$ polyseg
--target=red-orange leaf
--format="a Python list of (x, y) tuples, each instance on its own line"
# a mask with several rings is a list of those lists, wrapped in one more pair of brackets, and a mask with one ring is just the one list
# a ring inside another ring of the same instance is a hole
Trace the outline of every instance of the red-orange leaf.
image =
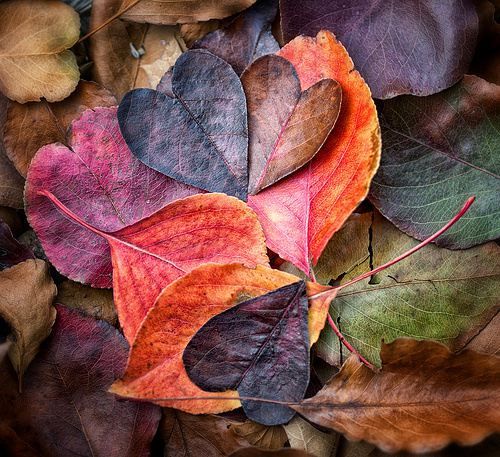
[(282, 257), (308, 273), (310, 268), (310, 262), (316, 263), (327, 242), (366, 195), (372, 177), (378, 166), (380, 155), (380, 135), (377, 114), (369, 89), (357, 71), (353, 70), (353, 63), (343, 46), (328, 32), (320, 32), (316, 38), (298, 37), (285, 46), (278, 54), (288, 60), (294, 65), (301, 82), (302, 90), (306, 90), (322, 78), (330, 78), (339, 82), (342, 89), (342, 106), (338, 120), (325, 144), (312, 161), (299, 171), (256, 195), (249, 197), (249, 204), (256, 212), (263, 226), (268, 246)]
[(174, 201), (156, 213), (132, 225), (114, 232), (104, 232), (93, 227), (69, 210), (55, 197), (47, 191), (43, 191), (63, 213), (74, 221), (106, 239), (110, 246), (113, 266), (113, 279), (114, 299), (120, 321), (126, 338), (131, 342), (145, 316), (164, 287), (193, 269), (207, 262), (224, 263), (239, 262), (252, 267), (259, 264), (267, 265), (268, 261), (262, 230), (255, 215), (246, 204), (235, 198), (220, 194), (200, 194)]
[[(217, 413), (230, 410), (240, 406), (236, 391), (229, 391), (216, 393), (203, 391), (190, 381), (185, 369), (182, 358), (183, 351), (193, 336), (210, 318), (247, 299), (263, 295), (280, 287), (299, 281), (296, 276), (276, 270), (258, 266), (254, 269), (238, 264), (222, 265), (208, 264), (200, 267), (166, 287), (147, 316), (138, 332), (131, 349), (126, 371), (122, 379), (114, 383), (111, 389), (114, 393), (127, 397), (152, 401), (163, 406), (168, 406), (192, 413)], [(324, 323), (329, 302), (321, 299), (317, 299), (309, 303), (309, 335), (311, 345), (315, 342)], [(159, 398), (183, 398), (202, 397), (224, 397), (224, 399), (203, 399), (192, 401), (164, 401)], [(307, 287), (308, 296), (326, 289), (323, 285), (310, 283)]]

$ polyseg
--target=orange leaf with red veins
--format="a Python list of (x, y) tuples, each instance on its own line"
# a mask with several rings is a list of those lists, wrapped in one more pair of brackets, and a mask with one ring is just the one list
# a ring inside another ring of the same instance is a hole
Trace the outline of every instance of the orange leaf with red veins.
[(300, 170), (256, 195), (249, 197), (248, 203), (256, 212), (263, 227), (269, 248), (308, 274), (311, 262), (315, 264), (330, 238), (342, 225), (355, 208), (366, 196), (370, 182), (378, 167), (381, 147), (380, 132), (376, 109), (368, 87), (358, 72), (353, 69), (353, 63), (345, 49), (330, 32), (322, 31), (315, 38), (300, 36), (282, 48), (278, 55), (287, 59), (294, 65), (300, 80), (302, 91), (306, 90), (321, 79), (328, 78), (338, 81), (342, 89), (342, 104), (338, 120), (326, 142), (311, 162)]
[[(183, 351), (191, 339), (202, 326), (214, 316), (245, 300), (256, 297), (300, 280), (294, 275), (260, 266), (254, 269), (238, 264), (221, 265), (207, 264), (196, 269), (166, 287), (147, 316), (138, 332), (131, 348), (127, 368), (123, 378), (112, 385), (111, 391), (121, 396), (151, 401), (160, 405), (172, 407), (194, 414), (225, 412), (240, 406), (237, 392), (231, 391), (217, 393), (204, 391), (197, 387), (188, 377), (182, 359)], [(309, 303), (309, 336), (311, 345), (317, 340), (326, 317), (331, 296), (328, 301), (323, 299), (315, 299)], [(312, 282), (307, 285), (307, 295), (312, 295), (329, 288)], [(185, 398), (212, 397), (212, 399), (186, 400), (159, 400), (167, 398)]]
[(198, 266), (208, 262), (223, 263), (238, 262), (253, 267), (259, 264), (267, 265), (268, 261), (262, 229), (254, 213), (246, 204), (235, 198), (220, 194), (199, 194), (172, 202), (151, 216), (115, 232), (104, 232), (90, 225), (63, 205), (57, 198), (47, 191), (39, 192), (48, 197), (62, 213), (74, 221), (106, 239), (110, 246), (113, 268), (113, 285), (114, 299), (121, 325), (128, 341), (132, 342), (142, 321), (164, 287)]

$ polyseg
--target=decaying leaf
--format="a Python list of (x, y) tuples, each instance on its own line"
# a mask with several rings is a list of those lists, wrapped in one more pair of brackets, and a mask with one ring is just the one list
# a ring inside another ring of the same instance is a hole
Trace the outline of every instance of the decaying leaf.
[(220, 20), (211, 20), (202, 22), (181, 24), (179, 28), (180, 35), (189, 49), (196, 41), (201, 39), (209, 33), (214, 31), (220, 27)]
[(12, 344), (9, 350), (9, 357), (19, 378), (19, 384), (21, 387), (24, 372), (37, 353), (42, 342), (50, 333), (56, 316), (56, 310), (51, 305), (58, 291), (49, 274), (48, 266), (43, 260), (26, 260), (0, 272), (0, 317), (8, 323), (11, 331), (9, 338)]
[(163, 419), (160, 425), (161, 434), (165, 442), (164, 449), (164, 457), (177, 456), (195, 456), (202, 455), (206, 457), (226, 457), (235, 450), (249, 446), (248, 442), (231, 431), (230, 427), (231, 421), (225, 419), (214, 415), (193, 415), (172, 409), (164, 409)]
[(72, 123), (69, 148), (60, 144), (54, 144), (43, 147), (35, 156), (29, 170), (25, 192), (27, 218), (39, 238), (50, 261), (62, 274), (73, 280), (89, 284), (95, 287), (111, 287), (112, 266), (108, 243), (101, 237), (64, 217), (47, 198), (37, 193), (42, 190), (50, 191), (70, 209), (96, 228), (105, 231), (114, 231), (130, 225), (152, 214), (174, 200), (199, 192), (199, 190), (179, 183), (145, 166), (132, 156), (120, 133), (115, 108), (98, 108), (84, 112), (81, 117)]
[[(183, 363), (189, 378), (202, 389), (209, 392), (223, 392), (229, 390), (237, 390), (240, 396), (283, 401), (299, 401), (303, 399), (309, 382), (310, 369), (309, 362), (308, 305), (305, 281), (298, 281), (254, 298), (242, 302), (218, 314), (205, 323), (190, 340), (183, 353)], [(249, 419), (265, 425), (278, 425), (286, 423), (294, 416), (295, 412), (287, 406), (243, 399), (241, 402), (246, 415)]]
[[(185, 46), (176, 28), (172, 26), (162, 26), (130, 23), (119, 20), (115, 20), (90, 37), (90, 45), (89, 52), (94, 64), (92, 68), (92, 74), (96, 81), (111, 90), (119, 101), (127, 91), (135, 88), (144, 87), (155, 88), (163, 74), (173, 65), (180, 54), (185, 50)], [(122, 0), (101, 0), (94, 3), (91, 12), (90, 28), (95, 29), (118, 11), (122, 4)], [(143, 51), (143, 55), (133, 54), (133, 49)]]
[[(120, 401), (106, 391), (113, 380), (121, 374), (126, 360), (127, 346), (122, 336), (109, 324), (86, 317), (77, 312), (57, 305), (57, 319), (51, 336), (29, 368), (25, 376), (22, 395), (17, 390), (17, 384), (9, 365), (4, 362), (0, 367), (0, 449), (6, 449), (6, 455), (47, 457), (96, 456), (145, 457), (150, 456), (150, 446), (160, 418), (160, 409), (151, 404)], [(25, 452), (26, 447), (31, 453)], [(21, 448), (23, 452), (15, 451)]]
[(377, 114), (369, 89), (357, 71), (353, 71), (353, 64), (346, 51), (330, 32), (321, 32), (315, 37), (298, 37), (282, 49), (278, 54), (293, 63), (301, 82), (302, 90), (306, 90), (322, 78), (330, 78), (339, 82), (342, 89), (342, 106), (336, 125), (325, 143), (314, 159), (301, 169), (273, 186), (249, 198), (249, 204), (256, 212), (263, 226), (268, 247), (285, 259), (291, 262), (303, 271), (309, 273), (310, 263), (315, 264), (328, 241), (367, 194), (371, 178), (377, 169), (380, 155), (380, 138)]
[(273, 36), (271, 30), (271, 25), (277, 13), (277, 0), (259, 0), (256, 4), (228, 21), (220, 28), (205, 36), (193, 44), (192, 49), (201, 48), (206, 49), (230, 63), (239, 76), (248, 65), (261, 56), (279, 51), (279, 44)]
[(272, 450), (263, 450), (258, 448), (252, 447), (248, 447), (250, 448), (241, 449), (229, 455), (229, 457), (315, 457), (310, 454), (302, 450), (286, 448), (282, 449)]
[(288, 440), (288, 438), (283, 427), (284, 426), (267, 426), (248, 420), (240, 424), (231, 424), (230, 427), (231, 431), (237, 435), (245, 439), (250, 445), (257, 447), (270, 450), (282, 448)]
[(67, 131), (72, 121), (80, 116), (86, 109), (101, 106), (113, 106), (117, 104), (115, 99), (109, 91), (92, 82), (80, 81), (76, 90), (67, 98), (61, 102), (51, 103), (45, 101), (22, 104), (10, 101), (4, 126), (4, 147), (7, 155), (21, 175), (26, 176), (28, 168), (33, 157), (38, 150), (45, 145), (58, 142), (66, 144)]
[(382, 371), (376, 374), (351, 355), (340, 372), (315, 396), (294, 407), (301, 415), (314, 422), (345, 434), (349, 439), (369, 441), (389, 453), (404, 450), (421, 453), (437, 450), (452, 442), (467, 445), (476, 444), (489, 434), (500, 431), (500, 411), (498, 407), (500, 388), (500, 358), (467, 350), (457, 355), (452, 353), (439, 342), (398, 339), (392, 343), (383, 345), (381, 353)]
[(316, 457), (335, 456), (340, 435), (333, 433), (328, 433), (322, 432), (317, 429), (299, 416), (295, 416), (290, 422), (290, 423), (284, 426), (285, 431), (289, 439), (291, 447), (304, 450)]
[(122, 133), (133, 154), (146, 165), (184, 183), (214, 192), (223, 192), (246, 200), (247, 190), (247, 146), (248, 138), (246, 104), (245, 96), (240, 80), (229, 64), (205, 50), (186, 51), (177, 61), (172, 73), (172, 90), (174, 98), (154, 90), (136, 89), (126, 95), (119, 106), (118, 117)]
[(59, 101), (67, 97), (75, 90), (80, 76), (75, 56), (69, 50), (79, 38), (80, 26), (79, 15), (70, 7), (59, 1), (51, 0), (40, 1), (34, 0), (11, 0), (0, 3), (0, 91), (9, 98), (18, 102), (39, 101), (42, 97), (51, 102)]
[(455, 249), (466, 248), (500, 237), (500, 201), (497, 197), (500, 190), (500, 164), (497, 153), (500, 147), (500, 87), (473, 76), (466, 76), (461, 82), (444, 92), (428, 97), (405, 96), (384, 103), (381, 115), (384, 151), (380, 169), (374, 179), (370, 192), (370, 199), (383, 215), (402, 230), (418, 239), (424, 239), (438, 229), (444, 221), (449, 219), (466, 196), (476, 195), (476, 202), (466, 217), (436, 241), (438, 245)]
[[(500, 305), (497, 292), (500, 272), (500, 247), (492, 242), (482, 246), (463, 251), (452, 251), (428, 245), (405, 260), (378, 274), (373, 282), (367, 279), (339, 291), (331, 307), (331, 313), (346, 338), (363, 355), (373, 362), (378, 363), (381, 340), (389, 342), (398, 337), (407, 336), (412, 338), (438, 340), (454, 350), (464, 346), (455, 340), (478, 325), (483, 326), (491, 319), (492, 312)], [(372, 267), (378, 267), (419, 243), (402, 232), (376, 213), (372, 227)], [(319, 355), (330, 363), (340, 365), (349, 353), (345, 348), (341, 349), (337, 336), (329, 329), (324, 330), (317, 348)], [(357, 245), (359, 237), (367, 243), (369, 235), (364, 228), (360, 230), (356, 225), (364, 225), (363, 219), (358, 219), (357, 224), (350, 224), (346, 238), (351, 238), (353, 245)], [(346, 280), (370, 270), (368, 262), (356, 267), (359, 256), (353, 251), (354, 257), (341, 259), (342, 264), (349, 260), (354, 264), (351, 272), (345, 276)], [(330, 250), (331, 257), (327, 263), (335, 265), (335, 252)]]
[(248, 156), (249, 160), (249, 193), (253, 195), (297, 170), (312, 159), (327, 139), (335, 124), (341, 107), (341, 89), (339, 83), (331, 79), (321, 79), (306, 90), (302, 91), (300, 81), (294, 67), (288, 60), (276, 55), (267, 55), (256, 60), (246, 69), (241, 78), (247, 99), (249, 132), (250, 131)]
[(388, 98), (402, 94), (429, 95), (447, 88), (459, 80), (468, 68), (474, 52), (478, 30), (478, 19), (472, 2), (466, 0), (424, 1), (402, 0), (396, 1), (372, 0), (361, 2), (354, 0), (335, 2), (328, 0), (280, 0), (283, 33), (286, 41), (302, 34), (313, 35), (324, 29), (334, 32), (350, 53), (358, 70), (366, 80), (376, 98)]
[(13, 266), (28, 259), (34, 259), (33, 251), (21, 244), (14, 238), (8, 225), (1, 220), (0, 221), (0, 271)]
[[(229, 391), (218, 393), (205, 392), (190, 381), (183, 364), (182, 353), (192, 337), (210, 318), (232, 307), (237, 303), (261, 295), (297, 281), (297, 277), (286, 273), (260, 266), (253, 269), (237, 264), (224, 265), (206, 264), (175, 281), (164, 289), (141, 326), (133, 343), (126, 371), (122, 379), (113, 384), (112, 391), (122, 396), (153, 401), (163, 406), (168, 406), (192, 413), (217, 413), (234, 409), (240, 405), (236, 391)], [(319, 299), (312, 301), (310, 309), (309, 332), (311, 344), (316, 341), (325, 320), (325, 304)], [(161, 400), (165, 398), (194, 397), (208, 397), (226, 397), (220, 400), (203, 398), (193, 401)], [(313, 294), (323, 290), (322, 286), (315, 284), (308, 284), (308, 294)], [(235, 400), (228, 400), (232, 396)]]
[(70, 280), (66, 280), (58, 284), (58, 293), (55, 301), (68, 307), (82, 311), (87, 314), (92, 316), (97, 319), (101, 319), (106, 321), (113, 326), (118, 326), (118, 319), (114, 305), (112, 291), (103, 289), (96, 289)]
[[(113, 293), (120, 323), (128, 341), (132, 342), (141, 323), (162, 290), (173, 281), (202, 264), (211, 262), (220, 263), (238, 262), (251, 267), (268, 264), (263, 233), (255, 215), (246, 204), (235, 198), (222, 194), (200, 194), (182, 199), (176, 200), (154, 214), (118, 231), (112, 232), (105, 232), (88, 224), (76, 214), (71, 211), (49, 192), (41, 191), (43, 195), (57, 207), (61, 215), (101, 237), (109, 244), (113, 266)], [(144, 287), (144, 280), (148, 280), (148, 287)]]
[(156, 0), (142, 0), (138, 2), (134, 0), (123, 0), (122, 9), (133, 3), (138, 4), (127, 11), (122, 16), (123, 19), (141, 23), (146, 22), (152, 24), (165, 24), (188, 23), (213, 19), (221, 19), (235, 14), (252, 5), (256, 0)]

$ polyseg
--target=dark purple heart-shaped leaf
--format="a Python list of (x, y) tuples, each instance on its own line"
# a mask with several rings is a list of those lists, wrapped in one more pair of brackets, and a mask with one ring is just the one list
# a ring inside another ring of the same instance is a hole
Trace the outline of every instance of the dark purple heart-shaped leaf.
[(258, 59), (249, 66), (241, 78), (247, 98), (249, 117), (249, 129), (251, 133), (249, 141), (249, 193), (253, 195), (295, 171), (311, 160), (321, 147), (334, 127), (340, 110), (341, 100), (341, 88), (338, 82), (331, 79), (321, 79), (302, 93), (300, 81), (293, 65), (287, 60), (277, 55), (267, 55)]
[(205, 50), (192, 50), (184, 53), (177, 61), (172, 73), (172, 98), (158, 91), (147, 89), (137, 89), (130, 92), (123, 98), (118, 110), (118, 118), (123, 136), (134, 155), (146, 165), (179, 181), (213, 192), (222, 192), (246, 200), (247, 192), (247, 156), (248, 138), (246, 100), (241, 83), (237, 75), (228, 63)]
[(119, 332), (104, 321), (98, 321), (62, 306), (57, 306), (57, 318), (50, 337), (25, 373), (22, 393), (19, 393), (17, 380), (6, 359), (0, 365), (0, 455), (50, 457), (102, 456), (117, 457), (149, 457), (151, 441), (156, 431), (160, 418), (160, 408), (150, 404), (119, 400), (107, 391), (112, 382), (122, 374), (127, 356), (127, 344)]
[(271, 26), (277, 12), (278, 0), (260, 0), (250, 8), (237, 15), (221, 28), (210, 33), (193, 44), (192, 49), (201, 48), (206, 49), (225, 60), (232, 66), (239, 76), (246, 67), (256, 59), (267, 54), (273, 54), (279, 50), (279, 45), (271, 31)]
[(21, 244), (14, 238), (8, 225), (0, 220), (0, 270), (8, 268), (26, 260), (35, 258), (33, 252), (28, 248)]
[(280, 0), (281, 23), (285, 42), (301, 34), (315, 36), (322, 28), (332, 31), (346, 48), (354, 61), (356, 68), (367, 81), (375, 98), (390, 98), (400, 94), (429, 95), (445, 89), (457, 82), (467, 70), (474, 53), (478, 30), (478, 21), (473, 2), (468, 0), (368, 0), (364, 1), (354, 0), (333, 1), (329, 0)]
[[(309, 357), (308, 304), (305, 281), (299, 281), (266, 294), (243, 302), (209, 320), (193, 337), (184, 351), (183, 360), (187, 372), (192, 381), (204, 390), (215, 392), (237, 389), (240, 396), (286, 401), (299, 401), (303, 399), (309, 380)], [(242, 404), (246, 414), (251, 419), (266, 425), (286, 424), (295, 414), (288, 406), (242, 399)]]

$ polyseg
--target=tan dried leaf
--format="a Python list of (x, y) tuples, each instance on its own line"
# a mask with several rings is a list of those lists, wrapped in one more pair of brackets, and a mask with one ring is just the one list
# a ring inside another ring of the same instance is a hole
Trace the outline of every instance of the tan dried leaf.
[(278, 449), (283, 447), (288, 440), (287, 434), (282, 426), (266, 426), (249, 420), (240, 424), (235, 423), (230, 425), (230, 429), (237, 435), (245, 439), (251, 445), (265, 449)]
[(340, 436), (336, 433), (325, 433), (320, 431), (299, 416), (295, 416), (284, 428), (289, 440), (291, 447), (304, 450), (317, 457), (333, 456), (338, 444)]
[(38, 351), (41, 343), (49, 334), (56, 316), (56, 311), (52, 304), (57, 292), (56, 287), (49, 274), (48, 266), (43, 260), (27, 260), (0, 272), (0, 316), (9, 324), (12, 333), (7, 338), (13, 343), (9, 350), (9, 356), (21, 382), (23, 373)]
[(70, 95), (75, 89), (79, 80), (79, 71), (74, 54), (69, 49), (78, 41), (80, 30), (80, 17), (72, 8), (60, 1), (50, 0), (41, 1), (33, 0), (11, 0), (0, 3), (0, 91), (9, 98), (18, 102), (39, 101), (42, 97), (51, 102), (59, 101)]

